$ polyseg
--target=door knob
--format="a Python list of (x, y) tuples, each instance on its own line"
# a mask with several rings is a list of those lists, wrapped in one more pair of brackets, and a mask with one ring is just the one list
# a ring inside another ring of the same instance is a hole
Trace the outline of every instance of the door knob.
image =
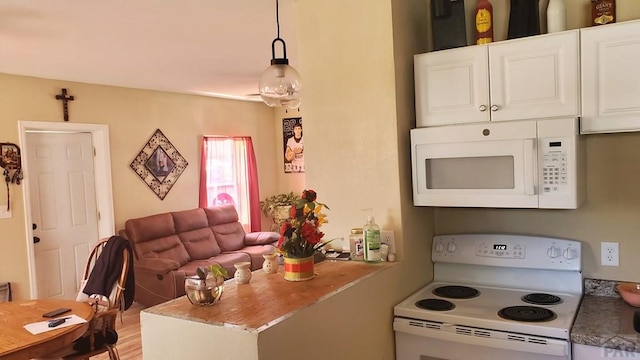
[(36, 230), (37, 228), (37, 224), (33, 223), (32, 226), (32, 230)]
[(40, 242), (40, 238), (35, 236), (34, 235), (33, 240), (34, 244), (38, 243)]

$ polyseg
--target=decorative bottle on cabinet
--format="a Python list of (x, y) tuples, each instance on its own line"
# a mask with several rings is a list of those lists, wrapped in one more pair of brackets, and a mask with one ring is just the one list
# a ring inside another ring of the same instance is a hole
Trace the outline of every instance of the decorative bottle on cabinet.
[(539, 13), (539, 0), (511, 0), (511, 1), (507, 39), (511, 39), (518, 38), (540, 34)]
[(377, 224), (375, 224), (374, 216), (368, 215), (367, 223), (363, 226), (364, 242), (364, 262), (377, 262), (381, 261), (381, 250), (380, 252), (381, 245), (380, 230)]
[(566, 30), (566, 11), (565, 0), (549, 0), (547, 11), (547, 32), (549, 33), (558, 32)]
[(478, 0), (475, 12), (476, 44), (484, 44), (493, 42), (493, 9), (491, 3), (487, 0)]

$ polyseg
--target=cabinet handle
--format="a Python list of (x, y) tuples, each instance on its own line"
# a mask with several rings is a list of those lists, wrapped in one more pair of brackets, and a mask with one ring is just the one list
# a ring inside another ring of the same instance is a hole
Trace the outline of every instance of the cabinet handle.
[(491, 111), (494, 112), (495, 112), (499, 110), (499, 106), (497, 105), (492, 105), (491, 107)]
[(481, 112), (485, 112), (487, 110), (487, 106), (485, 105), (480, 105), (479, 107), (479, 111)]

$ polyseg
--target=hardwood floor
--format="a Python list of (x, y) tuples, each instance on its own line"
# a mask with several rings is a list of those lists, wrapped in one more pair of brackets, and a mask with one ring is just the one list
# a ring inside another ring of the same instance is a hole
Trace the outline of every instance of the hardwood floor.
[[(139, 313), (144, 307), (137, 303), (133, 303), (131, 307), (124, 312), (122, 316), (122, 322), (118, 321), (116, 326), (118, 335), (117, 349), (121, 360), (142, 360), (142, 353), (140, 327), (140, 320)], [(108, 353), (103, 353), (92, 358), (92, 360), (109, 360)]]

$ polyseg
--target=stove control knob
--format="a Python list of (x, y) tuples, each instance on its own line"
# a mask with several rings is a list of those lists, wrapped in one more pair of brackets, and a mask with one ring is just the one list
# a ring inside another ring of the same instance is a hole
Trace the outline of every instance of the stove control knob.
[(547, 253), (548, 257), (552, 258), (556, 258), (562, 255), (562, 250), (554, 245), (547, 250)]
[(455, 252), (457, 248), (456, 244), (452, 242), (451, 242), (449, 243), (448, 243), (447, 247), (447, 251), (451, 253)]
[(435, 247), (435, 251), (439, 253), (443, 252), (444, 250), (444, 244), (443, 246), (442, 242), (438, 242)]
[(566, 259), (569, 260), (576, 258), (577, 254), (577, 250), (569, 247), (569, 248), (566, 249), (563, 254)]

